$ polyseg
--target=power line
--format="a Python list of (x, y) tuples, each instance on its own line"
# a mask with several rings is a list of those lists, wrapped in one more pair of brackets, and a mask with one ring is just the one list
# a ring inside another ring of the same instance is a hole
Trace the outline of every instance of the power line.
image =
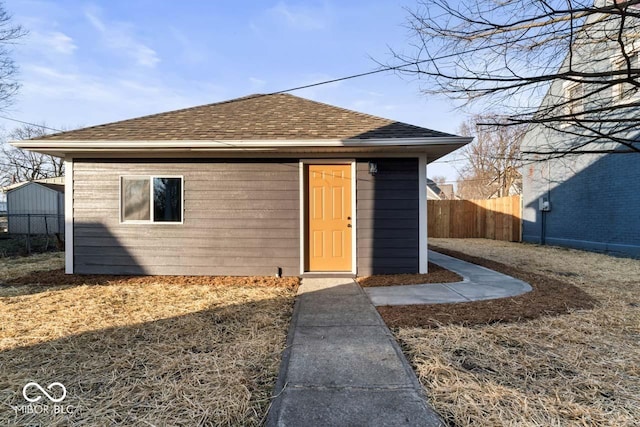
[(327, 84), (348, 80), (385, 72), (399, 70), (411, 66), (415, 66), (427, 62), (446, 58), (451, 56), (451, 54), (442, 57), (417, 61), (407, 64), (396, 66), (392, 66), (384, 67), (380, 69), (351, 75), (319, 82), (291, 88), (269, 93), (268, 95), (272, 95), (286, 93)]
[[(375, 70), (359, 73), (337, 78), (309, 84), (281, 90), (265, 94), (261, 96), (266, 96), (291, 92), (304, 89), (353, 79), (381, 73), (391, 71), (401, 71), (405, 68), (439, 60), (446, 59), (461, 55), (462, 53), (451, 53), (444, 55), (415, 61), (395, 66), (388, 66)], [(42, 128), (58, 132), (64, 132), (63, 130), (50, 127), (5, 116), (0, 115), (0, 118), (7, 120)], [(469, 50), (464, 53), (473, 53), (491, 48), (491, 46), (481, 46)], [(243, 98), (241, 98), (233, 101), (240, 101)]]
[(33, 123), (13, 118), (6, 116), (0, 115), (0, 118), (3, 119), (28, 125), (38, 127), (45, 129), (59, 132), (63, 132), (63, 130), (49, 127), (45, 125)]

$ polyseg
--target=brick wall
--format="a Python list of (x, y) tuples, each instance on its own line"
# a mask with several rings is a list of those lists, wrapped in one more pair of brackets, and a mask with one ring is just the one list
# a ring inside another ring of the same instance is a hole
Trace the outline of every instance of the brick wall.
[[(543, 238), (546, 244), (572, 247), (640, 258), (640, 153), (626, 154), (590, 155), (570, 156), (565, 158), (529, 164), (523, 168), (523, 241), (540, 243)], [(548, 194), (552, 211), (542, 214), (538, 209), (538, 198)], [(543, 214), (545, 223), (544, 233), (542, 229)]]

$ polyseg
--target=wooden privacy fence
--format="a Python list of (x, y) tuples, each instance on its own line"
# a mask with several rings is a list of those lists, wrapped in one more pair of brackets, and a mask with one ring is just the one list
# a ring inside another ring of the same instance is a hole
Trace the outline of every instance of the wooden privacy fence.
[(429, 200), (427, 204), (428, 226), (428, 236), (438, 238), (483, 238), (508, 241), (521, 241), (521, 196), (511, 196), (496, 199), (478, 200)]

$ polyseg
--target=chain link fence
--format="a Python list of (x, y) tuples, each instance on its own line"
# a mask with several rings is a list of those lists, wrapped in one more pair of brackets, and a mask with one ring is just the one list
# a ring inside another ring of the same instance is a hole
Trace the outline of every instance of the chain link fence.
[(0, 256), (26, 255), (36, 252), (44, 252), (52, 250), (64, 250), (64, 216), (55, 214), (0, 214)]

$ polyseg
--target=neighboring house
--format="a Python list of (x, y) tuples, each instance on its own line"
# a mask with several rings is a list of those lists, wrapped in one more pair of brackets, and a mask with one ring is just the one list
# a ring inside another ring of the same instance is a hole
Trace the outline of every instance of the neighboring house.
[(5, 215), (7, 212), (7, 205), (6, 201), (2, 201), (4, 202), (0, 202), (0, 214), (1, 214)]
[(428, 178), (427, 179), (427, 200), (441, 200), (440, 193), (441, 195), (441, 190), (437, 184), (432, 180)]
[(522, 175), (514, 166), (508, 166), (505, 171), (499, 172), (497, 176), (486, 185), (489, 187), (494, 187), (495, 191), (487, 198), (496, 198), (514, 196), (522, 194)]
[(64, 175), (59, 177), (45, 178), (37, 179), (29, 181), (25, 181), (19, 182), (5, 186), (0, 189), (1, 192), (6, 194), (10, 190), (14, 189), (32, 182), (41, 183), (52, 184), (56, 184), (65, 185), (65, 180)]
[(428, 200), (452, 200), (456, 198), (453, 184), (436, 184), (432, 179), (427, 179), (427, 196)]
[[(555, 129), (541, 124), (531, 124), (521, 144), (524, 163), (522, 170), (523, 190), (523, 241), (563, 246), (635, 257), (640, 257), (640, 193), (637, 188), (640, 181), (640, 154), (616, 143), (591, 143), (595, 138), (579, 125), (579, 121), (595, 119), (582, 113), (586, 107), (595, 106), (605, 108), (616, 103), (632, 103), (640, 101), (639, 92), (622, 84), (616, 84), (593, 95), (587, 95), (594, 91), (588, 83), (574, 82), (570, 84), (558, 80), (553, 82), (540, 107), (541, 112), (551, 108), (564, 108), (567, 115), (576, 118), (576, 123), (568, 122)], [(561, 71), (566, 70), (571, 59), (573, 68), (582, 67), (585, 72), (612, 71), (621, 65), (615, 20), (609, 19), (590, 27), (590, 40), (594, 40), (593, 33), (599, 32), (599, 44), (581, 42), (580, 35), (573, 45), (571, 58), (567, 57)], [(613, 116), (612, 122), (602, 121), (601, 134), (638, 139), (638, 129), (621, 133), (623, 116)], [(637, 69), (640, 43), (629, 39), (627, 46), (632, 67)], [(579, 154), (548, 156), (539, 153), (572, 150)], [(632, 110), (635, 117), (640, 112), (637, 106)], [(610, 152), (598, 154), (597, 150)]]
[(13, 142), (19, 147), (66, 158), (66, 273), (213, 275), (300, 275), (306, 273), (333, 272), (366, 275), (376, 273), (414, 273), (427, 271), (426, 186), (426, 165), (472, 140), (324, 104), (285, 94), (252, 96), (46, 136), (36, 140)]
[(452, 200), (456, 199), (455, 193), (454, 186), (453, 184), (439, 184), (439, 187), (441, 191), (440, 196), (443, 199)]
[(427, 188), (427, 200), (441, 200), (441, 199), (428, 185)]
[(7, 200), (8, 230), (9, 234), (47, 234), (64, 233), (64, 208), (65, 186), (60, 184), (32, 181), (13, 186), (6, 192)]

